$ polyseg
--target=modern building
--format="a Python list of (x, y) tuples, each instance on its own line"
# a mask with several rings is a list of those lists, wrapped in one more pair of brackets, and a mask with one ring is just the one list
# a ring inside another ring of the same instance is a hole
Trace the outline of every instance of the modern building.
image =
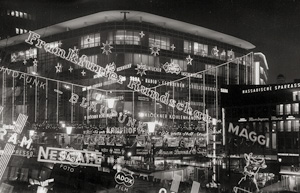
[(254, 84), (257, 85), (263, 85), (267, 84), (268, 80), (268, 71), (269, 69), (268, 64), (266, 58), (266, 57), (263, 53), (259, 52), (258, 53), (254, 53)]
[(8, 2), (4, 1), (0, 3), (0, 11), (1, 19), (0, 40), (19, 35), (19, 34), (23, 34), (27, 33), (31, 30), (37, 29), (36, 13), (37, 12), (32, 9), (32, 5), (27, 4), (29, 3), (21, 2), (17, 5), (13, 2)]
[(227, 86), (227, 93), (222, 93), (221, 100), (222, 106), (225, 110), (225, 124), (228, 162), (231, 171), (243, 172), (245, 164), (244, 153), (253, 153), (253, 155), (263, 157), (268, 168), (260, 169), (261, 180), (268, 184), (268, 180), (280, 179), (289, 189), (299, 191), (299, 174), (298, 170), (299, 164), (299, 101), (300, 83), (286, 83), (284, 84), (278, 84), (259, 86)]
[[(211, 156), (215, 157), (216, 146), (211, 141), (215, 142), (212, 117), (219, 126), (221, 121), (220, 95), (221, 85), (241, 85), (254, 84), (253, 45), (247, 41), (202, 27), (144, 12), (119, 10), (100, 12), (60, 23), (0, 41), (0, 48), (5, 50), (6, 56), (2, 63), (0, 80), (2, 87), (1, 103), (4, 108), (1, 121), (6, 125), (12, 124), (20, 113), (28, 115), (26, 130), (30, 130), (35, 139), (34, 143), (37, 151), (41, 152), (39, 146), (65, 148), (69, 145), (78, 150), (85, 149), (91, 151), (101, 152), (103, 156), (102, 170), (111, 171), (111, 159), (124, 158), (133, 161), (127, 167), (142, 177), (152, 176), (157, 179), (171, 180), (177, 172), (182, 177), (180, 181), (201, 181), (203, 167), (211, 166)], [(55, 171), (65, 169), (54, 165), (47, 167), (48, 176), (58, 178)], [(67, 135), (64, 126), (73, 128), (72, 135)], [(151, 125), (156, 127), (153, 135), (148, 134)], [(113, 106), (109, 106), (108, 101), (114, 101)], [(95, 181), (89, 179), (88, 181), (96, 186)], [(184, 169), (181, 166), (193, 166)], [(86, 169), (81, 168), (79, 173)], [(73, 181), (66, 182), (71, 185)], [(142, 123), (148, 123), (147, 127)]]

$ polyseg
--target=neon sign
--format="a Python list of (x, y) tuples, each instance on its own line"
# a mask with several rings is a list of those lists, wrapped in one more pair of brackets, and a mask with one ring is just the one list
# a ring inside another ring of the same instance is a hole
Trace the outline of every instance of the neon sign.
[(117, 184), (116, 184), (115, 188), (117, 188), (122, 191), (124, 192), (128, 192), (128, 188), (132, 187), (134, 183), (134, 177), (130, 174), (126, 174), (123, 172), (117, 172), (115, 175), (115, 180)]
[[(268, 166), (265, 163), (265, 159), (262, 157), (257, 156), (253, 156), (253, 153), (249, 153), (251, 154), (244, 154), (245, 159), (246, 161), (246, 165), (244, 168), (244, 175), (240, 180), (238, 183), (238, 185), (242, 184), (240, 183), (247, 180), (247, 177), (254, 183), (257, 191), (259, 191), (257, 180), (257, 176), (260, 169), (264, 169)], [(245, 190), (239, 187), (234, 187), (233, 189), (235, 193), (237, 193), (239, 189), (245, 192), (252, 193), (247, 190)]]
[(44, 147), (40, 146), (37, 160), (40, 162), (56, 163), (65, 164), (77, 164), (82, 166), (86, 166), (99, 167), (101, 166), (102, 159), (104, 159), (101, 152), (84, 151), (72, 149), (66, 149), (50, 147), (46, 147), (45, 151)]
[(229, 123), (229, 127), (228, 132), (231, 133), (235, 133), (233, 134), (240, 136), (238, 137), (243, 137), (247, 139), (248, 140), (252, 141), (253, 143), (257, 142), (261, 145), (265, 145), (269, 143), (268, 139), (266, 139), (264, 135), (257, 135), (257, 133), (253, 131), (252, 131), (248, 133), (248, 130), (245, 128), (243, 128), (240, 130), (238, 125), (235, 127), (234, 128), (232, 123)]

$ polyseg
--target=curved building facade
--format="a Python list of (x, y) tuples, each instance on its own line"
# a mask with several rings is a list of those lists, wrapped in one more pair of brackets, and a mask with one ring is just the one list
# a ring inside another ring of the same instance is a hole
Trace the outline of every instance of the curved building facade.
[[(1, 103), (3, 107), (2, 124), (9, 125), (16, 121), (19, 114), (28, 115), (26, 133), (33, 137), (37, 156), (46, 156), (40, 145), (63, 148), (71, 146), (76, 149), (85, 149), (102, 153), (103, 168), (113, 169), (108, 158), (128, 158), (128, 151), (138, 175), (144, 169), (159, 179), (164, 175), (155, 173), (156, 170), (166, 170), (183, 165), (197, 165), (210, 159), (210, 155), (214, 154), (209, 142), (217, 140), (210, 135), (216, 119), (217, 128), (221, 128), (222, 114), (219, 103), (222, 85), (235, 84), (253, 84), (253, 54), (249, 51), (255, 47), (249, 42), (224, 34), (198, 26), (143, 12), (106, 11), (75, 19), (0, 41), (0, 47), (6, 54), (2, 62), (0, 83), (2, 90)], [(201, 181), (195, 167), (189, 175), (195, 181)], [(64, 125), (73, 129), (71, 135), (67, 135)], [(150, 125), (155, 127), (154, 134), (149, 135)], [(54, 169), (47, 172), (56, 177)], [(188, 180), (189, 176), (183, 176), (182, 181)], [(182, 170), (182, 175), (188, 173)], [(112, 100), (113, 106), (108, 105)]]

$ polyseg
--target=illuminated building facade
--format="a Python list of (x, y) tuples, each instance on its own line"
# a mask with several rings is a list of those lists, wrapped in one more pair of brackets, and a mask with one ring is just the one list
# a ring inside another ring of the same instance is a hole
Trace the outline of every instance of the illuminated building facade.
[(262, 179), (268, 180), (262, 176), (270, 178), (270, 174), (282, 180), (282, 186), (290, 187), (294, 190), (299, 191), (299, 174), (298, 170), (299, 162), (299, 121), (300, 117), (299, 110), (299, 101), (300, 83), (286, 83), (282, 84), (259, 86), (228, 86), (228, 93), (222, 93), (222, 106), (225, 110), (226, 114), (226, 135), (228, 163), (231, 171), (243, 171), (243, 154), (252, 152), (255, 155), (259, 155), (265, 158), (268, 167), (261, 171)]
[(5, 39), (8, 37), (12, 37), (21, 34), (27, 33), (31, 30), (36, 29), (37, 25), (36, 16), (36, 11), (33, 11), (32, 6), (28, 6), (28, 4), (24, 3), (20, 3), (20, 4), (16, 6), (13, 2), (1, 2), (0, 5), (0, 12), (2, 20), (0, 32), (0, 41), (1, 39)]
[(262, 53), (258, 52), (260, 53), (254, 53), (254, 84), (257, 85), (262, 85), (267, 84), (268, 80), (268, 71), (269, 69), (268, 64), (266, 58), (266, 56)]
[[(0, 101), (4, 108), (1, 121), (5, 124), (11, 124), (20, 112), (26, 114), (31, 127), (37, 132), (36, 143), (62, 147), (71, 146), (76, 149), (99, 150), (105, 157), (103, 168), (110, 166), (110, 158), (125, 157), (129, 151), (135, 166), (150, 171), (177, 168), (177, 164), (198, 166), (209, 160), (215, 149), (211, 144), (212, 118), (217, 119), (218, 129), (222, 121), (220, 105), (220, 95), (221, 85), (241, 85), (254, 84), (253, 71), (253, 54), (249, 51), (255, 47), (249, 42), (224, 34), (198, 26), (143, 12), (131, 11), (129, 17), (125, 11), (108, 11), (89, 15), (0, 41), (0, 47), (4, 48), (9, 55), (2, 63), (1, 74), (2, 96)], [(200, 182), (201, 172), (194, 168), (189, 170), (189, 176), (184, 176), (183, 180), (193, 179)], [(155, 131), (149, 138), (147, 124), (154, 123)], [(73, 127), (72, 135), (67, 135), (62, 123)], [(113, 106), (109, 107), (110, 98), (114, 100)], [(152, 175), (159, 179), (162, 175), (156, 173)], [(188, 172), (181, 170), (182, 174)]]

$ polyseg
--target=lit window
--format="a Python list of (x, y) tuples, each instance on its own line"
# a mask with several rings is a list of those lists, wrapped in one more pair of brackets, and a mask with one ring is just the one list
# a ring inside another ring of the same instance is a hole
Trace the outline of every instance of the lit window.
[(292, 114), (299, 114), (299, 103), (295, 103), (293, 104), (292, 105)]
[(299, 120), (293, 120), (292, 125), (293, 131), (298, 132), (299, 132)]
[(20, 29), (20, 34), (23, 34), (23, 29)]
[(26, 59), (27, 60), (31, 58), (36, 58), (37, 56), (37, 48), (31, 48), (33, 49), (29, 49), (24, 51), (19, 51), (12, 53), (11, 54), (11, 62), (13, 62), (22, 61)]
[(24, 13), (24, 18), (27, 19), (28, 17), (27, 13)]
[(291, 114), (291, 104), (285, 104), (285, 114), (287, 115)]
[(300, 91), (294, 91), (293, 94), (293, 101), (300, 101)]
[(283, 104), (280, 104), (276, 106), (276, 114), (279, 115), (283, 115)]
[(279, 131), (283, 132), (284, 130), (284, 121), (279, 121), (279, 124), (277, 124), (277, 128), (278, 126), (277, 131)]
[(97, 34), (92, 34), (86, 35), (82, 37), (81, 38), (81, 48), (86, 48), (100, 46), (100, 33), (95, 33)]
[(13, 11), (11, 11), (11, 16), (15, 16), (15, 12)]
[(157, 35), (155, 34), (150, 34), (149, 37), (149, 46), (156, 45), (161, 49), (170, 49), (170, 42), (169, 37)]
[(23, 18), (23, 12), (20, 12), (20, 17)]
[(291, 131), (292, 123), (291, 125), (292, 121), (285, 121), (285, 131), (290, 132), (291, 132)]
[(19, 32), (19, 28), (15, 28), (16, 32), (16, 34), (17, 34), (21, 33)]
[(192, 43), (190, 41), (186, 41), (185, 39), (184, 44), (184, 52), (187, 53), (192, 53)]
[(14, 12), (16, 13), (16, 17), (19, 17), (19, 12), (18, 11)]
[(196, 55), (207, 56), (208, 52), (208, 46), (206, 45), (195, 42), (194, 43), (194, 54)]
[(25, 28), (24, 31), (24, 33), (27, 33), (28, 32)]
[(277, 143), (276, 145), (277, 138), (276, 140), (277, 136), (276, 138), (276, 133), (272, 133), (272, 149), (276, 149)]
[(126, 30), (117, 30), (115, 34), (115, 44), (128, 44), (139, 45), (140, 43), (140, 37), (139, 32), (130, 31)]

